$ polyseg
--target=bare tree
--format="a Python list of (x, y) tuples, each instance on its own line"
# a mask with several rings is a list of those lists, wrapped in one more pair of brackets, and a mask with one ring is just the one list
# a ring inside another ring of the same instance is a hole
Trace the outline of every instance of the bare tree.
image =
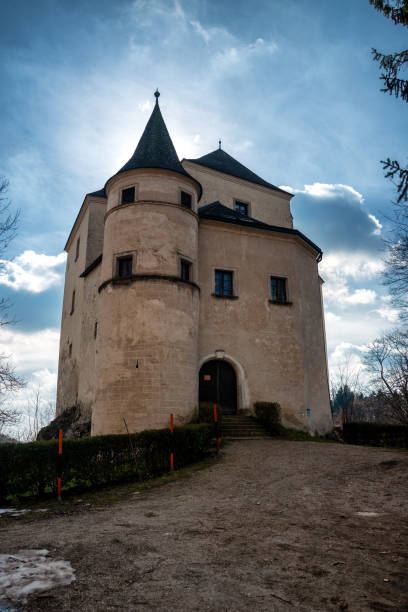
[(397, 423), (408, 425), (408, 332), (396, 330), (375, 340), (368, 347), (368, 351), (364, 359), (367, 369), (371, 372), (373, 384), (388, 407), (391, 420)]
[[(0, 354), (0, 430), (9, 425), (13, 425), (17, 423), (20, 415), (17, 410), (10, 406), (6, 400), (6, 394), (21, 389), (24, 384), (23, 379), (16, 374), (13, 366), (10, 361), (10, 356), (5, 354)], [(10, 209), (10, 203), (6, 195), (8, 187), (8, 180), (4, 177), (0, 177), (0, 272), (4, 265), (1, 258), (12, 240), (16, 235), (19, 217), (19, 211), (12, 213)], [(10, 304), (8, 300), (0, 296), (0, 328), (15, 322), (9, 315)]]
[(354, 404), (357, 397), (362, 394), (363, 389), (361, 380), (362, 364), (356, 361), (354, 352), (350, 350), (345, 353), (343, 362), (331, 376), (330, 393), (333, 416), (338, 415), (342, 420), (349, 421), (354, 418)]
[(55, 412), (55, 407), (51, 402), (47, 402), (41, 398), (41, 392), (40, 388), (37, 388), (32, 397), (28, 402), (26, 409), (24, 411), (24, 418), (25, 424), (24, 428), (20, 430), (19, 435), (20, 439), (27, 441), (36, 441), (39, 431), (53, 419)]

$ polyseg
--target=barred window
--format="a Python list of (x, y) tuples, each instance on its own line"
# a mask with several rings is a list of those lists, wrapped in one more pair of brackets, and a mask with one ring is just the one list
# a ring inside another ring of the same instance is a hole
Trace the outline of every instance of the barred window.
[(287, 303), (286, 280), (287, 279), (275, 277), (271, 277), (270, 281), (271, 291), (271, 300), (278, 303)]

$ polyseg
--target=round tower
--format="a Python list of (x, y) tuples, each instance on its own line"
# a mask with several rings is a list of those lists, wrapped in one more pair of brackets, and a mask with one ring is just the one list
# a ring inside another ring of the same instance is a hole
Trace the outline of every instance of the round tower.
[(133, 156), (105, 185), (108, 203), (105, 218), (103, 255), (99, 292), (96, 367), (97, 392), (92, 417), (92, 434), (122, 433), (169, 426), (170, 413), (174, 413), (176, 424), (186, 423), (193, 417), (197, 404), (199, 288), (198, 283), (198, 228), (197, 203), (201, 195), (201, 185), (184, 170), (178, 158), (160, 111), (157, 91), (155, 107)]

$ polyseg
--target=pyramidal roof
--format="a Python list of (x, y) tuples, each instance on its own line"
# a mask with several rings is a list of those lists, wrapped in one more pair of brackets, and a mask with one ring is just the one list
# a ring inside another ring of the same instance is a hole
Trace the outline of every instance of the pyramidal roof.
[(287, 192), (266, 181), (257, 175), (220, 148), (197, 159), (187, 159), (187, 161), (195, 163), (236, 177), (260, 185), (286, 194)]
[(190, 176), (186, 170), (182, 167), (162, 116), (158, 102), (160, 94), (157, 90), (154, 94), (156, 98), (155, 106), (134, 153), (127, 163), (117, 172), (115, 176), (124, 172), (131, 170), (143, 168), (157, 168), (170, 170), (189, 177), (197, 183), (196, 179)]

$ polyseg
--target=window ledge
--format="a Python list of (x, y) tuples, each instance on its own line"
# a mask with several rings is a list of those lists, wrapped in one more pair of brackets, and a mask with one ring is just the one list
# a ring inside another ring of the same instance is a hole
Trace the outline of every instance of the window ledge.
[(214, 297), (221, 299), (224, 299), (235, 300), (239, 298), (239, 296), (234, 295), (230, 296), (224, 295), (219, 295), (214, 293), (210, 294)]
[(269, 299), (269, 303), (282, 306), (289, 306), (293, 305), (293, 303), (289, 301), (283, 302), (275, 300)]

